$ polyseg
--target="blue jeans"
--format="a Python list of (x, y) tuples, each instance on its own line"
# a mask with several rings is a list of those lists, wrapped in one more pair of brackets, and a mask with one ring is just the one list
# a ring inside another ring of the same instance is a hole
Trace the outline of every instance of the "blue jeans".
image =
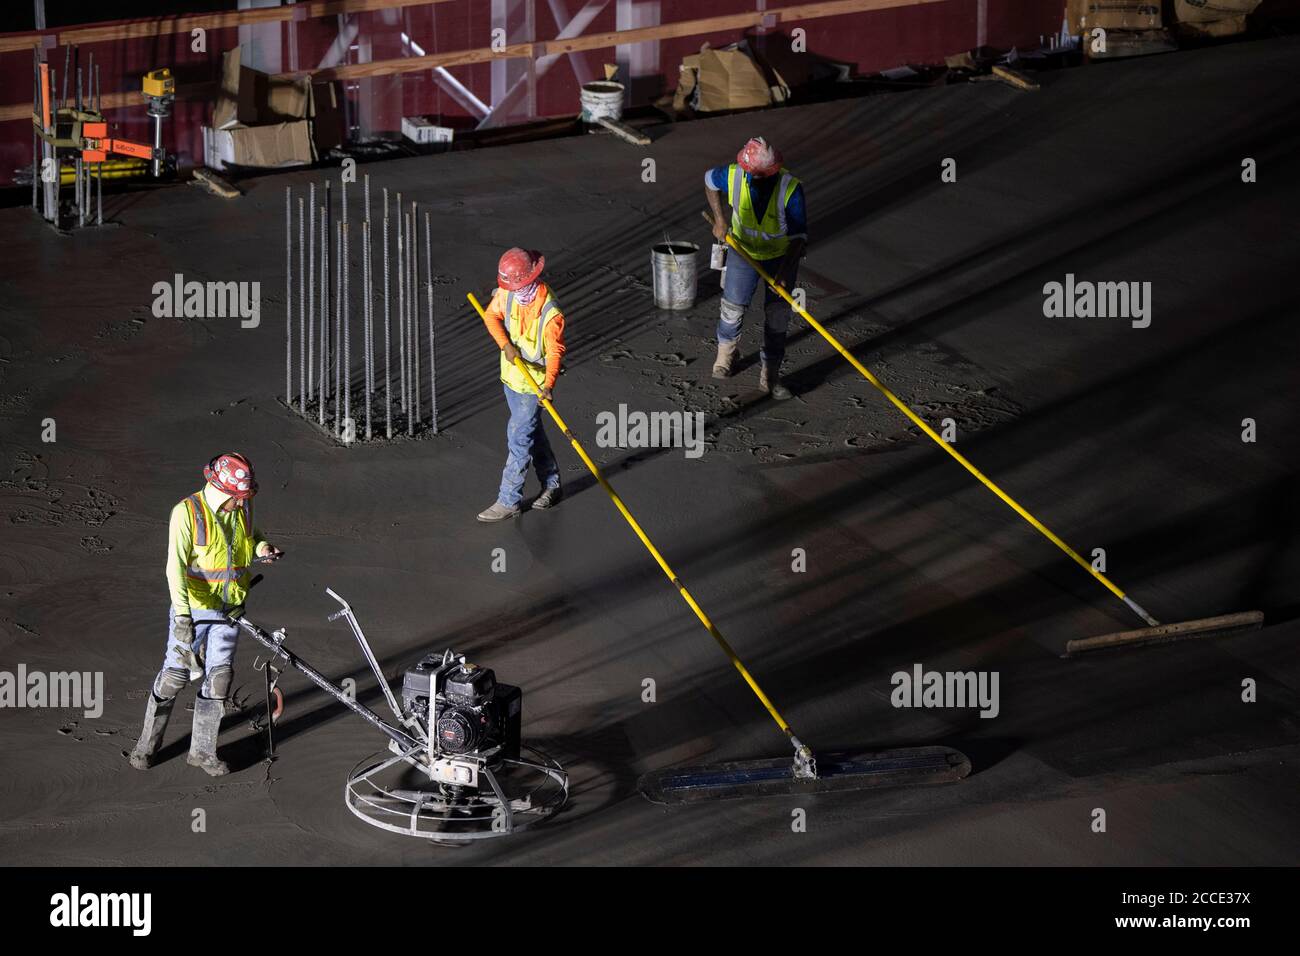
[(560, 487), (559, 469), (545, 432), (541, 418), (542, 407), (536, 395), (519, 393), (503, 385), (510, 412), (507, 430), (508, 457), (503, 471), (498, 500), (504, 507), (515, 508), (521, 501), (530, 461), (544, 489)]
[[(191, 610), (195, 633), (193, 645), (185, 645), (176, 639), (174, 630), (175, 618), (174, 608), (168, 607), (168, 634), (163, 669), (183, 670), (189, 673), (201, 669), (205, 675), (199, 693), (210, 697), (212, 672), (219, 667), (233, 667), (239, 627), (226, 623), (226, 615), (219, 611), (195, 608)], [(195, 659), (196, 654), (202, 659), (202, 663)]]
[[(750, 264), (734, 250), (728, 253), (723, 287), (721, 313), (717, 329), (717, 337), (720, 343), (736, 342), (740, 335), (744, 313), (762, 280)], [(788, 325), (793, 312), (769, 285), (765, 285), (764, 310), (765, 317), (763, 345), (760, 351), (760, 359), (765, 363), (779, 367), (784, 355)], [(775, 279), (779, 274), (784, 260), (782, 256), (772, 259), (759, 261), (766, 273)], [(794, 282), (796, 277), (790, 276), (790, 283)]]

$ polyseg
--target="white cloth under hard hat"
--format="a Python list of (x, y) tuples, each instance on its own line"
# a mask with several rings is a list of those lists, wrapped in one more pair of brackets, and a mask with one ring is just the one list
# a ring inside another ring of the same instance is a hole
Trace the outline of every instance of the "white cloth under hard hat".
[(524, 305), (530, 304), (536, 296), (538, 290), (539, 282), (535, 279), (533, 282), (513, 292), (515, 299), (519, 302)]

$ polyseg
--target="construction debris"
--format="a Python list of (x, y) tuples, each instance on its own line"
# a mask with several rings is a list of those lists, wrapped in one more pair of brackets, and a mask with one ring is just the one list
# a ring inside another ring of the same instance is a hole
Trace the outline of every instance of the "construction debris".
[(604, 117), (598, 117), (597, 123), (620, 138), (634, 145), (649, 145), (652, 141), (650, 137), (621, 122)]
[(1191, 36), (1218, 38), (1245, 32), (1247, 16), (1253, 13), (1260, 4), (1261, 0), (1173, 0), (1173, 17), (1179, 33)]
[(193, 171), (194, 183), (201, 186), (214, 195), (224, 198), (235, 198), (243, 194), (225, 179), (206, 167), (201, 167)]
[(1024, 91), (1034, 91), (1040, 88), (1039, 82), (1020, 72), (1001, 65), (995, 65), (992, 69), (992, 74), (999, 79), (1006, 83)]

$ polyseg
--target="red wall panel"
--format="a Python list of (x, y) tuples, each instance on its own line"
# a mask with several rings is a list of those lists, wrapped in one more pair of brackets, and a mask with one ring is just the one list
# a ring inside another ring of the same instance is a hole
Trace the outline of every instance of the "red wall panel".
[[(784, 24), (760, 43), (782, 43), (794, 25), (805, 29), (808, 52), (853, 65), (862, 74), (908, 63), (939, 63), (945, 55), (976, 46), (981, 0), (950, 1)], [(372, 60), (404, 56), (403, 31), (428, 54), (488, 46), (491, 40), (492, 8), (485, 0), (457, 0), (402, 10), (358, 14), (360, 35), (370, 41)], [(239, 43), (238, 29), (209, 31), (206, 53), (193, 53), (187, 33), (142, 40), (83, 45), (83, 65), (92, 50), (101, 67), (104, 93), (138, 90), (141, 75), (158, 66), (171, 66), (180, 86), (216, 81), (223, 52)], [(360, 94), (370, 97), (369, 123), (378, 131), (398, 131), (401, 116), (421, 113), (439, 116), (452, 125), (473, 125), (474, 119), (425, 71), (365, 81)], [(1035, 45), (1039, 36), (1059, 29), (1062, 0), (984, 0), (987, 43), (996, 47)], [(634, 78), (634, 103), (648, 102), (674, 88), (681, 57), (698, 51), (705, 41), (719, 47), (740, 38), (738, 30), (658, 41), (649, 76)], [(165, 122), (164, 143), (186, 163), (202, 163), (202, 126), (209, 120), (209, 100), (178, 99), (173, 116)], [(568, 56), (561, 57), (537, 83), (536, 114), (541, 116), (577, 113), (579, 82)], [(281, 63), (289, 67), (288, 30), (296, 31), (299, 67), (318, 65), (338, 35), (339, 18), (331, 17), (284, 25), (280, 32)], [(755, 11), (762, 0), (711, 0), (706, 7), (697, 0), (658, 0), (658, 22), (671, 23), (700, 17)], [(0, 123), (0, 184), (11, 184), (15, 168), (31, 163), (31, 135), (27, 119)], [(25, 102), (30, 94), (30, 53), (22, 51), (0, 55), (0, 88), (6, 105)], [(108, 111), (117, 136), (148, 141), (151, 129), (141, 96), (138, 106)], [(492, 102), (492, 63), (454, 67), (448, 71), (485, 103)], [(559, 29), (545, 0), (534, 0), (536, 39), (553, 39)], [(611, 0), (583, 33), (618, 30), (618, 0)], [(616, 61), (617, 51), (613, 48), (580, 54), (591, 75), (602, 76), (602, 64)], [(509, 42), (527, 40), (518, 15), (510, 21)], [(799, 0), (766, 0), (765, 9), (778, 10)], [(584, 0), (565, 0), (571, 15), (582, 8)], [(49, 60), (62, 71), (62, 50), (55, 49)]]

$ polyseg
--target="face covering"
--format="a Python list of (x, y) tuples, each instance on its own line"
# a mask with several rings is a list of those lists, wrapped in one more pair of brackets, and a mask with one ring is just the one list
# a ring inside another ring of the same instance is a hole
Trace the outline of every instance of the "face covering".
[(514, 294), (517, 300), (522, 304), (526, 305), (531, 303), (537, 294), (539, 283), (535, 281), (515, 291)]

